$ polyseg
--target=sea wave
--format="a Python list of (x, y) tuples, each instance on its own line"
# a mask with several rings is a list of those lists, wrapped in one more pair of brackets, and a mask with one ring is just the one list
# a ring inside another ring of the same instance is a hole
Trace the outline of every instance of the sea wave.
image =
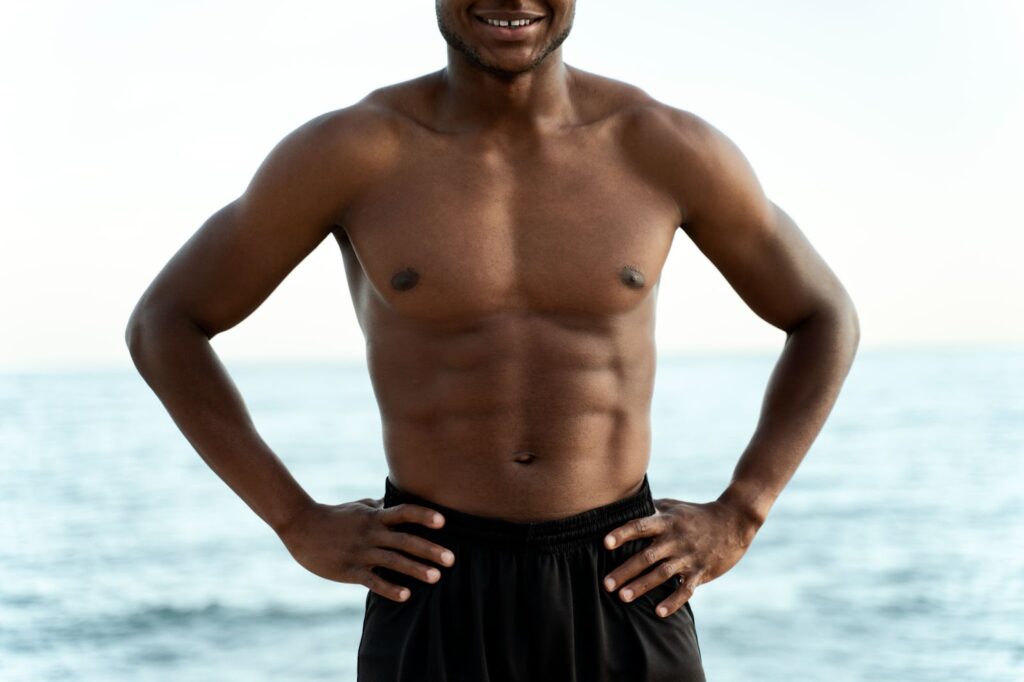
[(364, 606), (341, 605), (315, 609), (301, 608), (289, 605), (271, 604), (253, 607), (242, 607), (213, 601), (198, 605), (158, 604), (142, 606), (121, 612), (71, 617), (59, 614), (51, 614), (32, 623), (29, 627), (19, 628), (0, 627), (0, 650), (7, 648), (20, 651), (44, 650), (57, 644), (64, 645), (70, 642), (86, 644), (114, 641), (123, 643), (132, 638), (149, 637), (155, 634), (174, 634), (183, 632), (236, 633), (241, 630), (301, 628), (363, 618)]

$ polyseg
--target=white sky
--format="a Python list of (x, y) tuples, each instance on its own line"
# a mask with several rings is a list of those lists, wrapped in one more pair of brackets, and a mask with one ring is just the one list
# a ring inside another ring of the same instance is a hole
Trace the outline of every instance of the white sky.
[[(580, 0), (574, 31), (562, 48), (566, 63), (639, 85), (663, 101), (703, 116), (730, 136), (749, 158), (770, 197), (788, 211), (852, 293), (862, 321), (862, 348), (914, 344), (1024, 343), (1024, 210), (1022, 202), (1024, 143), (1024, 2), (918, 0), (843, 2), (720, 0), (713, 2)], [(31, 2), (6, 0), (0, 7), (0, 258), (0, 369), (58, 368), (127, 363), (122, 331), (133, 304), (163, 264), (210, 214), (240, 194), (263, 157), (280, 138), (312, 116), (352, 103), (376, 87), (443, 67), (446, 51), (429, 0), (357, 3), (218, 1)], [(364, 345), (352, 311), (337, 245), (327, 239), (248, 320), (213, 341), (224, 360), (362, 358)], [(783, 335), (756, 317), (681, 232), (663, 274), (657, 331), (659, 353), (705, 349), (781, 348)]]

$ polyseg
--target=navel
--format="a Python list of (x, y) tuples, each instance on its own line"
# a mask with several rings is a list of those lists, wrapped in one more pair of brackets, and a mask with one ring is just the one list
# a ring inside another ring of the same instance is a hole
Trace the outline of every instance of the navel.
[(513, 461), (523, 464), (527, 464), (531, 463), (536, 459), (536, 455), (530, 452), (521, 451), (513, 454)]
[(638, 267), (631, 265), (624, 265), (620, 271), (619, 276), (622, 283), (629, 287), (639, 289), (644, 287), (645, 277)]
[(410, 289), (416, 285), (419, 279), (419, 274), (409, 266), (407, 268), (394, 274), (390, 281), (393, 288), (399, 291), (404, 291)]

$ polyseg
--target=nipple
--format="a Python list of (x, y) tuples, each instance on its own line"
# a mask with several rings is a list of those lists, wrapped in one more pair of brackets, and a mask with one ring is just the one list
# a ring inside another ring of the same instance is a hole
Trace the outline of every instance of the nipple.
[(636, 266), (630, 265), (624, 265), (620, 272), (620, 280), (627, 286), (638, 289), (644, 287), (645, 277)]
[(397, 290), (402, 291), (410, 289), (416, 285), (419, 279), (418, 273), (408, 266), (407, 268), (394, 274), (390, 281), (393, 288)]

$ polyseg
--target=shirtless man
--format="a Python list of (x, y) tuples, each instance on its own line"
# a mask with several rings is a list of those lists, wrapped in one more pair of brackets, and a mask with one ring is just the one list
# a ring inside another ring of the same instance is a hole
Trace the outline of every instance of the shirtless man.
[[(190, 443), (221, 478), (274, 530), (297, 561), (319, 577), (369, 588), (359, 657), (359, 680), (703, 680), (690, 599), (696, 587), (724, 574), (740, 559), (823, 425), (850, 368), (860, 336), (856, 311), (845, 289), (786, 213), (765, 197), (752, 169), (733, 143), (700, 117), (655, 100), (639, 88), (565, 65), (560, 47), (573, 26), (574, 0), (437, 0), (438, 25), (449, 47), (446, 68), (374, 91), (360, 101), (302, 124), (273, 149), (242, 195), (214, 214), (165, 266), (139, 300), (125, 332), (134, 362)], [(250, 315), (296, 265), (330, 234), (340, 246), (382, 421), (388, 471), (384, 497), (337, 504), (312, 500), (258, 434), (235, 386), (208, 341)], [(715, 501), (700, 503), (651, 498), (647, 477), (655, 354), (654, 321), (659, 276), (678, 228), (688, 236), (756, 314), (788, 335), (766, 391), (761, 417), (728, 485)]]

